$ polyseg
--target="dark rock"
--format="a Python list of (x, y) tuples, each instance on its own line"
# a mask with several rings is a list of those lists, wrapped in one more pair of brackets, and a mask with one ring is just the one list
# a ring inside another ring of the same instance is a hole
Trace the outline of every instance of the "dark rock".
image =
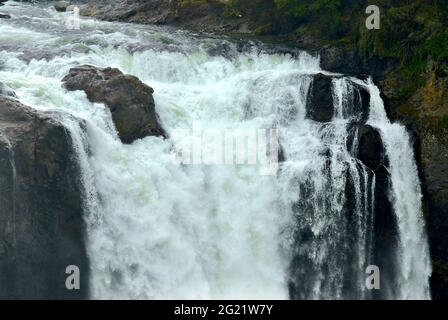
[[(360, 67), (361, 61), (360, 57), (355, 51), (351, 51), (341, 47), (327, 46), (322, 48), (319, 52), (321, 60), (321, 68), (332, 72), (356, 75), (361, 73)], [(349, 61), (351, 63), (346, 63)]]
[(448, 131), (434, 128), (420, 129), (419, 154), (422, 178), (422, 187), (426, 204), (425, 211), (426, 215), (431, 255), (433, 262), (433, 273), (431, 277), (431, 290), (433, 299), (446, 299), (448, 296), (448, 238), (447, 236), (448, 224)]
[[(448, 299), (448, 160), (448, 75), (448, 64), (444, 62), (436, 62), (428, 58), (426, 70), (419, 78), (409, 79), (401, 72), (390, 73), (381, 86), (382, 91), (385, 95), (384, 100), (391, 119), (405, 124), (411, 136), (418, 166), (423, 196), (423, 210), (427, 228), (433, 269), (430, 281), (431, 289), (431, 295), (433, 299)], [(403, 89), (415, 85), (414, 81), (423, 82), (418, 89), (412, 91), (401, 97)]]
[[(333, 80), (338, 77), (326, 75), (320, 73), (313, 76), (313, 79), (308, 94), (306, 109), (306, 117), (317, 122), (330, 122), (333, 118), (335, 114), (333, 88)], [(345, 97), (345, 99), (342, 110), (342, 114), (343, 118), (358, 122), (366, 122), (369, 116), (370, 100), (370, 94), (365, 87), (349, 80), (347, 80), (349, 88), (350, 94)]]
[(76, 90), (84, 90), (89, 100), (93, 102), (98, 102), (105, 103), (109, 108), (112, 114), (112, 117), (121, 139), (125, 143), (131, 143), (135, 140), (148, 136), (163, 136), (164, 132), (159, 124), (155, 110), (155, 103), (152, 95), (153, 89), (143, 83), (136, 77), (130, 75), (126, 75), (117, 69), (113, 68), (107, 68), (103, 69), (93, 66), (85, 65), (70, 69), (69, 73), (63, 80), (65, 88), (71, 91)]
[(369, 75), (376, 81), (383, 79), (385, 74), (386, 74), (398, 66), (399, 62), (396, 58), (374, 56), (370, 57), (361, 56), (358, 51), (338, 46), (324, 46), (322, 49), (318, 50), (321, 58), (321, 65), (322, 69), (333, 72), (346, 74), (361, 77), (360, 75)]
[(352, 121), (362, 122), (363, 123), (367, 122), (369, 116), (370, 104), (370, 94), (368, 90), (363, 86), (353, 82), (350, 82), (351, 87), (352, 85), (353, 94), (350, 95), (350, 100), (344, 104), (344, 118), (351, 118)]
[[(7, 96), (0, 96), (0, 284), (0, 299), (77, 299), (86, 298), (88, 293), (88, 285), (89, 267), (84, 240), (84, 224), (82, 216), (82, 200), (79, 181), (79, 168), (75, 159), (70, 136), (63, 126), (46, 114), (38, 112)], [(81, 290), (67, 290), (65, 283), (67, 275), (65, 272), (68, 265), (78, 265), (81, 273)]]
[[(349, 137), (347, 147), (353, 155), (363, 163), (374, 176), (375, 180), (374, 196), (373, 215), (373, 228), (368, 232), (372, 232), (372, 238), (370, 260), (370, 264), (377, 265), (381, 271), (381, 290), (375, 290), (372, 294), (372, 298), (377, 299), (386, 299), (396, 295), (395, 291), (399, 286), (395, 281), (398, 271), (396, 267), (398, 264), (396, 253), (398, 249), (399, 237), (398, 224), (393, 207), (393, 199), (391, 199), (391, 193), (392, 187), (390, 174), (388, 170), (389, 162), (384, 144), (379, 130), (369, 125), (354, 123), (349, 130)], [(346, 195), (347, 200), (354, 191), (352, 187)], [(353, 210), (355, 203), (350, 203), (349, 199), (349, 210)]]
[(68, 7), (70, 6), (70, 2), (68, 1), (59, 1), (54, 4), (54, 6), (55, 10), (59, 12), (66, 12)]
[(6, 14), (4, 14), (0, 13), (0, 19), (9, 19), (12, 17), (10, 15)]
[(328, 122), (332, 120), (334, 112), (333, 102), (332, 87), (332, 77), (324, 75), (319, 73), (319, 74), (314, 75), (313, 79), (308, 95), (306, 109), (306, 115), (309, 119), (320, 122)]
[(163, 25), (167, 24), (185, 27), (196, 31), (219, 32), (236, 31), (243, 32), (247, 32), (247, 26), (244, 20), (236, 17), (231, 17), (224, 14), (226, 6), (226, 4), (220, 1), (193, 1), (189, 2), (173, 0), (174, 1), (158, 0), (128, 0), (111, 2), (102, 0), (97, 0), (93, 1), (89, 1), (81, 7), (80, 14), (86, 16), (91, 16), (102, 20), (113, 21), (122, 21), (149, 24)]
[(386, 299), (396, 295), (396, 290), (399, 290), (399, 285), (396, 281), (399, 270), (397, 270), (398, 263), (396, 253), (398, 249), (399, 241), (399, 235), (397, 218), (394, 212), (391, 196), (391, 181), (390, 174), (385, 166), (380, 166), (375, 173), (375, 201), (373, 231), (373, 259), (372, 264), (378, 266), (381, 271), (381, 290), (374, 290), (373, 295), (374, 299)]
[(374, 172), (376, 172), (380, 166), (388, 166), (388, 161), (385, 148), (380, 134), (378, 130), (369, 125), (363, 124), (353, 124), (351, 129), (349, 131), (349, 138), (347, 141), (347, 149), (351, 151), (355, 157), (357, 157), (360, 161)]
[(15, 98), (17, 97), (14, 91), (4, 84), (0, 82), (0, 96), (2, 95)]

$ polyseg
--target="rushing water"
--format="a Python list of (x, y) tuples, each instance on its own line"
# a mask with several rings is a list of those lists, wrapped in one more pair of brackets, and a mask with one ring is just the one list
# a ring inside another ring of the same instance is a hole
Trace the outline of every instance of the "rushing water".
[[(200, 298), (262, 298), (287, 299), (291, 294), (297, 298), (318, 299), (371, 298), (365, 287), (365, 268), (372, 263), (372, 243), (374, 211), (375, 175), (355, 158), (356, 140), (349, 151), (346, 144), (353, 115), (347, 109), (353, 102), (355, 83), (366, 88), (371, 94), (369, 123), (380, 131), (389, 159), (392, 185), (390, 193), (399, 229), (399, 244), (395, 253), (398, 272), (393, 284), (397, 288), (387, 298), (429, 298), (428, 278), (431, 270), (421, 207), (421, 192), (412, 148), (405, 128), (388, 120), (377, 88), (369, 81), (337, 77), (333, 81), (335, 117), (330, 123), (323, 124), (306, 119), (307, 96), (315, 74), (321, 72), (318, 58), (302, 52), (296, 56), (264, 53), (257, 44), (242, 45), (210, 36), (206, 37), (172, 29), (81, 19), (81, 30), (67, 30), (65, 24), (68, 14), (55, 13), (51, 8), (9, 2), (1, 9), (13, 15), (11, 20), (0, 20), (0, 80), (13, 88), (22, 102), (42, 111), (58, 111), (57, 116), (71, 134), (81, 168), (88, 235), (87, 243), (91, 266), (91, 298), (195, 299)], [(172, 156), (173, 139), (148, 137), (125, 146), (119, 140), (108, 109), (101, 104), (91, 104), (83, 92), (68, 92), (61, 87), (61, 80), (71, 67), (87, 63), (102, 67), (111, 66), (136, 76), (154, 88), (156, 106), (162, 125), (169, 135), (180, 128), (191, 129), (194, 123), (204, 129), (247, 129), (278, 128), (285, 160), (276, 176), (261, 176), (256, 166), (231, 166), (181, 165)], [(350, 224), (344, 212), (348, 200), (354, 203), (350, 210), (355, 222)], [(353, 194), (346, 196), (347, 176), (352, 180)], [(350, 277), (350, 293), (345, 292)]]

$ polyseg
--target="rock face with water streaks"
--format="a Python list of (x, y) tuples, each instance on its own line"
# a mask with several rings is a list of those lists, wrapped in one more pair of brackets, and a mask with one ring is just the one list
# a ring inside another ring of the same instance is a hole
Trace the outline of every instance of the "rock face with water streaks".
[(425, 85), (417, 90), (406, 100), (400, 101), (397, 96), (399, 91), (397, 88), (403, 80), (397, 75), (392, 75), (385, 84), (385, 95), (391, 100), (390, 107), (393, 118), (405, 123), (414, 135), (413, 139), (420, 169), (420, 176), (424, 195), (425, 209), (433, 266), (433, 273), (431, 277), (432, 295), (433, 299), (447, 299), (448, 293), (448, 165), (448, 63), (439, 64), (429, 61), (424, 76), (426, 80)]
[[(311, 229), (306, 227), (306, 219), (297, 218), (296, 244), (290, 268), (290, 280), (289, 284), (290, 296), (294, 299), (310, 299), (309, 291), (320, 290), (319, 296), (330, 297), (332, 293), (341, 298), (355, 299), (364, 295), (369, 298), (385, 299), (395, 296), (393, 292), (396, 288), (396, 255), (399, 238), (398, 222), (395, 217), (392, 201), (389, 195), (392, 189), (389, 161), (380, 131), (367, 123), (370, 107), (370, 93), (366, 87), (349, 79), (342, 80), (338, 75), (315, 74), (307, 96), (306, 117), (315, 122), (323, 136), (330, 145), (323, 154), (326, 158), (325, 164), (319, 170), (324, 171), (327, 179), (322, 186), (309, 179), (300, 185), (301, 198), (293, 205), (293, 211), (300, 216), (308, 215), (314, 218), (324, 214), (334, 230), (333, 242), (327, 242)], [(364, 292), (359, 285), (359, 253), (351, 246), (364, 242), (367, 253), (366, 263), (379, 266), (382, 278), (382, 290), (374, 292)], [(323, 247), (337, 254), (328, 258), (320, 265), (313, 262), (312, 254), (304, 254), (314, 246)], [(340, 142), (331, 140), (341, 122), (337, 118), (343, 118), (347, 126), (346, 138), (339, 148), (333, 148)], [(331, 202), (338, 189), (332, 183), (345, 183), (345, 190), (337, 195), (343, 205), (340, 209)], [(331, 264), (344, 266), (334, 278), (345, 277), (343, 286), (332, 279)], [(307, 280), (317, 273), (329, 280), (315, 288), (315, 282)], [(366, 241), (359, 237), (359, 225), (369, 220), (363, 234), (367, 235)], [(341, 151), (343, 147), (355, 161), (353, 166), (347, 165), (350, 161)], [(335, 166), (343, 166), (342, 172), (334, 171)], [(323, 203), (324, 211), (315, 203)], [(321, 173), (315, 172), (312, 177)]]
[(63, 80), (65, 88), (69, 90), (81, 90), (85, 91), (89, 100), (93, 102), (98, 102), (105, 103), (109, 108), (112, 114), (112, 117), (121, 139), (125, 143), (131, 143), (135, 140), (148, 136), (163, 136), (164, 132), (159, 123), (157, 117), (154, 100), (152, 95), (153, 89), (140, 81), (137, 77), (123, 74), (120, 70), (113, 68), (105, 68), (103, 69), (88, 65), (84, 65), (78, 67), (72, 68), (67, 76)]
[[(338, 77), (317, 73), (313, 78), (307, 99), (306, 114), (307, 118), (311, 119), (318, 122), (330, 122), (335, 114), (334, 105), (334, 97), (332, 93), (333, 81)], [(346, 109), (344, 110), (345, 116), (351, 115), (356, 118), (357, 121), (366, 122), (368, 117), (368, 113), (370, 101), (370, 95), (365, 88), (358, 84), (350, 82), (353, 89), (353, 94), (344, 98), (351, 99), (351, 103), (347, 105)]]
[(13, 90), (4, 84), (0, 82), (0, 96), (2, 95), (10, 97), (16, 97), (16, 96)]
[[(65, 128), (50, 116), (36, 111), (7, 96), (0, 94), (0, 282), (0, 299), (79, 299), (87, 297), (88, 285), (88, 261), (84, 241), (84, 225), (82, 215), (82, 201), (80, 187), (78, 166), (75, 160), (70, 137)], [(81, 272), (81, 290), (67, 290), (65, 284), (67, 275), (65, 272), (68, 265), (77, 265)]]

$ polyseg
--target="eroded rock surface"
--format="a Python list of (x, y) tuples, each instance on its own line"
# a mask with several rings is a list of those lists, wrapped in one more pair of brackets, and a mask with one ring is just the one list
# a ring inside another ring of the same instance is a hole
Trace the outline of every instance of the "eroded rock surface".
[[(64, 126), (47, 114), (38, 112), (14, 99), (0, 94), (0, 285), (0, 299), (81, 299), (87, 297), (89, 268), (84, 239), (84, 224), (82, 214), (82, 194), (78, 180), (79, 171), (73, 150), (70, 136)], [(70, 265), (77, 265), (80, 270), (80, 290), (67, 290), (65, 283), (67, 277), (66, 268)]]
[(73, 68), (69, 72), (69, 73), (63, 80), (65, 88), (70, 91), (77, 90), (81, 90), (85, 91), (89, 100), (93, 102), (104, 103), (110, 110), (121, 140), (125, 143), (131, 143), (135, 140), (149, 136), (163, 136), (164, 132), (158, 122), (153, 95), (153, 89), (139, 80), (137, 77), (123, 74), (120, 70), (113, 68), (100, 68), (88, 65), (85, 65)]

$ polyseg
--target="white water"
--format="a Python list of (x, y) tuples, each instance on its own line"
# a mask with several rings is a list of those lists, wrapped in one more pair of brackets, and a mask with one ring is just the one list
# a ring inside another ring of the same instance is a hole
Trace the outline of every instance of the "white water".
[(398, 221), (400, 239), (399, 248), (400, 275), (399, 284), (401, 289), (399, 299), (430, 299), (428, 278), (431, 274), (431, 265), (427, 240), (422, 213), (422, 196), (416, 163), (409, 136), (404, 127), (398, 124), (392, 124), (388, 120), (384, 110), (384, 105), (377, 87), (369, 82), (368, 86), (371, 96), (371, 103), (369, 121), (371, 125), (379, 129), (390, 160), (390, 171), (392, 183), (392, 192), (394, 208)]
[[(46, 9), (8, 3), (3, 9), (14, 17), (9, 21), (0, 21), (0, 55), (0, 80), (15, 90), (21, 101), (40, 110), (58, 111), (57, 116), (71, 132), (82, 170), (82, 178), (85, 189), (85, 216), (88, 226), (88, 251), (91, 261), (91, 298), (191, 299), (202, 298), (263, 298), (288, 299), (288, 269), (292, 251), (294, 229), (311, 227), (315, 240), (296, 249), (313, 260), (310, 273), (302, 275), (304, 279), (312, 279), (312, 284), (303, 295), (307, 298), (343, 298), (342, 283), (345, 273), (341, 266), (348, 257), (333, 257), (334, 249), (347, 249), (347, 240), (336, 224), (344, 222), (341, 212), (345, 182), (344, 169), (348, 168), (356, 186), (357, 243), (356, 260), (358, 265), (357, 298), (365, 298), (363, 274), (368, 252), (368, 207), (374, 184), (364, 193), (369, 183), (366, 170), (358, 170), (356, 161), (345, 148), (347, 117), (344, 113), (342, 101), (350, 94), (344, 81), (334, 81), (339, 113), (331, 124), (324, 126), (305, 119), (306, 96), (314, 74), (320, 70), (318, 59), (303, 53), (296, 59), (286, 55), (260, 54), (255, 46), (253, 52), (239, 53), (231, 42), (225, 42), (229, 57), (211, 56), (208, 50), (222, 46), (223, 40), (196, 36), (180, 31), (82, 19), (81, 32), (64, 29), (65, 16)], [(84, 63), (121, 68), (123, 72), (133, 74), (154, 88), (157, 111), (167, 133), (199, 123), (204, 129), (235, 129), (279, 128), (281, 143), (287, 159), (278, 176), (260, 176), (255, 166), (181, 166), (171, 156), (172, 141), (150, 136), (125, 146), (119, 141), (108, 110), (102, 105), (90, 103), (82, 92), (68, 92), (61, 87), (61, 80), (71, 67)], [(367, 83), (372, 95), (370, 122), (381, 130), (391, 163), (395, 210), (398, 217), (402, 245), (399, 254), (401, 263), (400, 296), (390, 298), (429, 298), (428, 281), (430, 266), (421, 213), (421, 195), (414, 158), (405, 129), (388, 121), (376, 88)], [(316, 212), (311, 221), (306, 214), (291, 212), (292, 205), (301, 199)], [(329, 149), (331, 153), (330, 179), (321, 172), (327, 159), (323, 152)], [(301, 194), (300, 185), (306, 181), (315, 192), (309, 195)], [(87, 128), (85, 132), (75, 119), (84, 119)], [(324, 265), (331, 267), (331, 274), (320, 271)], [(325, 184), (329, 182), (331, 194)]]

